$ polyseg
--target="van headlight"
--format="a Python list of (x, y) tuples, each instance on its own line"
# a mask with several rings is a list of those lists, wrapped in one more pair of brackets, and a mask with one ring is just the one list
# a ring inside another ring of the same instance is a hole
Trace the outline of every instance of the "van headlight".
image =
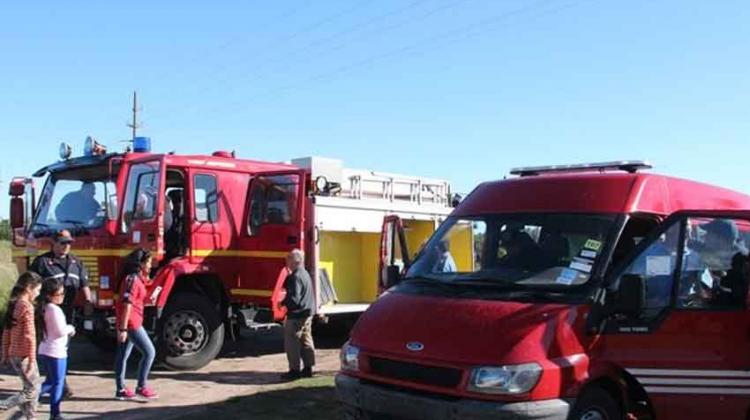
[(359, 371), (359, 354), (360, 350), (358, 347), (351, 345), (348, 340), (342, 347), (340, 352), (341, 370), (346, 371)]
[(468, 391), (493, 394), (522, 394), (530, 391), (537, 384), (543, 368), (537, 363), (528, 363), (526, 364), (514, 365), (495, 367), (480, 367), (473, 369), (468, 387)]

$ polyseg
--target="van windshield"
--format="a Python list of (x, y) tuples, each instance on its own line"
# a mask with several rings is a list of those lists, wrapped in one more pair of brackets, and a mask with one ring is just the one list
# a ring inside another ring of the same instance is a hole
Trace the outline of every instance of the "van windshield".
[(419, 278), (447, 282), (483, 282), (510, 285), (569, 287), (586, 283), (598, 264), (606, 241), (615, 223), (615, 215), (552, 214), (502, 214), (471, 217), (450, 217), (427, 243), (407, 273), (406, 280)]
[(101, 227), (106, 219), (114, 220), (117, 214), (116, 191), (112, 178), (116, 175), (117, 166), (114, 168), (115, 174), (111, 175), (108, 165), (97, 165), (56, 172), (50, 174), (39, 199), (37, 214), (30, 231), (40, 236), (59, 229), (84, 230)]

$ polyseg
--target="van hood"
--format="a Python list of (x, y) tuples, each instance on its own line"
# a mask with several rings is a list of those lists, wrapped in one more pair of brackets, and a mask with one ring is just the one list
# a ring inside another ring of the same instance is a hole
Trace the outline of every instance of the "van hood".
[[(351, 334), (351, 342), (366, 352), (398, 358), (412, 358), (439, 363), (456, 363), (468, 365), (499, 364), (513, 364), (564, 357), (583, 353), (582, 338), (575, 331), (583, 331), (583, 307), (566, 304), (530, 303), (437, 297), (394, 292), (383, 295), (363, 314)], [(424, 348), (417, 353), (407, 348), (407, 343), (420, 343)]]

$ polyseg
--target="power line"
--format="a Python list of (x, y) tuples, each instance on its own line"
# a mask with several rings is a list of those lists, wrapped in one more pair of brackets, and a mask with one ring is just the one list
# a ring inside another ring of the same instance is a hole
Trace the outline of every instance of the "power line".
[[(247, 41), (247, 36), (233, 37), (223, 42), (217, 46), (212, 46), (201, 53), (195, 54), (193, 58), (186, 63), (181, 63), (180, 67), (167, 69), (151, 79), (151, 83), (167, 80), (172, 80), (184, 74), (186, 69), (191, 68), (188, 64), (197, 62), (200, 60), (205, 60), (239, 43)], [(255, 28), (256, 30), (270, 27), (274, 24), (292, 17), (309, 5), (309, 0), (301, 7), (298, 5), (288, 8), (279, 14), (273, 16), (266, 19), (264, 24), (259, 28)]]
[[(208, 109), (208, 113), (222, 110), (224, 115), (228, 114), (245, 107), (251, 103), (257, 103), (262, 99), (268, 97), (275, 97), (280, 93), (304, 87), (312, 83), (332, 78), (358, 69), (367, 67), (379, 62), (391, 61), (398, 58), (412, 56), (426, 51), (423, 47), (430, 45), (454, 42), (480, 34), (485, 31), (487, 27), (515, 17), (529, 14), (549, 4), (550, 0), (536, 2), (531, 5), (512, 10), (474, 23), (457, 28), (387, 52), (368, 57), (304, 79), (298, 82), (272, 89), (266, 90), (255, 96), (250, 101), (244, 100), (235, 102), (228, 107), (222, 105)], [(589, 0), (575, 0), (530, 16), (534, 18), (557, 13)], [(504, 29), (510, 25), (504, 25)]]
[[(309, 48), (321, 45), (340, 39), (349, 34), (360, 32), (372, 25), (403, 13), (430, 0), (416, 0), (403, 7), (372, 18), (329, 36), (315, 40), (299, 48), (288, 52), (286, 56), (268, 64), (280, 64), (284, 65), (274, 67), (268, 65), (247, 74), (254, 76), (244, 82), (261, 80), (270, 75), (276, 75), (280, 71), (315, 60), (345, 47), (347, 42), (337, 44), (330, 48), (318, 51), (312, 50), (313, 54), (300, 61), (297, 52), (304, 53), (311, 52)], [(422, 20), (471, 0), (457, 0), (426, 11), (409, 19), (369, 31), (365, 31), (363, 36), (376, 31), (379, 34), (413, 23), (418, 20)], [(229, 85), (233, 81), (227, 79), (217, 84), (215, 83), (199, 91), (197, 96), (216, 89), (217, 85), (222, 86)], [(182, 109), (181, 114), (191, 111), (198, 106), (196, 101), (190, 101), (189, 105)], [(360, 36), (352, 39), (362, 38)]]
[(290, 34), (279, 38), (267, 44), (261, 49), (259, 54), (246, 54), (241, 59), (232, 61), (231, 63), (225, 63), (215, 71), (203, 78), (209, 80), (213, 80), (218, 76), (224, 74), (228, 70), (232, 69), (237, 64), (250, 59), (257, 59), (263, 56), (263, 53), (274, 52), (278, 46), (291, 41), (301, 36), (337, 20), (360, 9), (364, 6), (373, 2), (373, 0), (360, 0), (350, 7), (343, 9), (319, 19), (308, 25)]

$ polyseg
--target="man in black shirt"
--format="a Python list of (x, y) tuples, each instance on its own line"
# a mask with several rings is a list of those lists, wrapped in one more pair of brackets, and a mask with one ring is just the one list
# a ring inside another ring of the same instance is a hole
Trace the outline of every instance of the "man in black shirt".
[[(82, 290), (85, 296), (87, 313), (92, 307), (92, 299), (88, 281), (88, 274), (81, 260), (70, 253), (73, 238), (69, 230), (60, 230), (54, 234), (54, 242), (50, 251), (35, 258), (28, 270), (38, 273), (44, 280), (52, 278), (58, 279), (64, 284), (65, 294), (63, 302), (60, 306), (66, 317), (67, 323), (74, 324), (73, 316), (75, 299), (79, 290)], [(72, 392), (66, 380), (64, 389), (66, 397), (72, 396)]]
[[(315, 363), (314, 344), (312, 334), (312, 318), (315, 313), (315, 298), (313, 292), (312, 282), (309, 274), (304, 267), (304, 255), (301, 250), (297, 249), (291, 251), (287, 257), (287, 268), (289, 273), (285, 280), (284, 285), (286, 296), (282, 303), (287, 309), (287, 318), (284, 324), (284, 342), (290, 370), (281, 377), (286, 380), (293, 380), (302, 377), (312, 377), (312, 369)], [(300, 359), (305, 367), (300, 371)]]

